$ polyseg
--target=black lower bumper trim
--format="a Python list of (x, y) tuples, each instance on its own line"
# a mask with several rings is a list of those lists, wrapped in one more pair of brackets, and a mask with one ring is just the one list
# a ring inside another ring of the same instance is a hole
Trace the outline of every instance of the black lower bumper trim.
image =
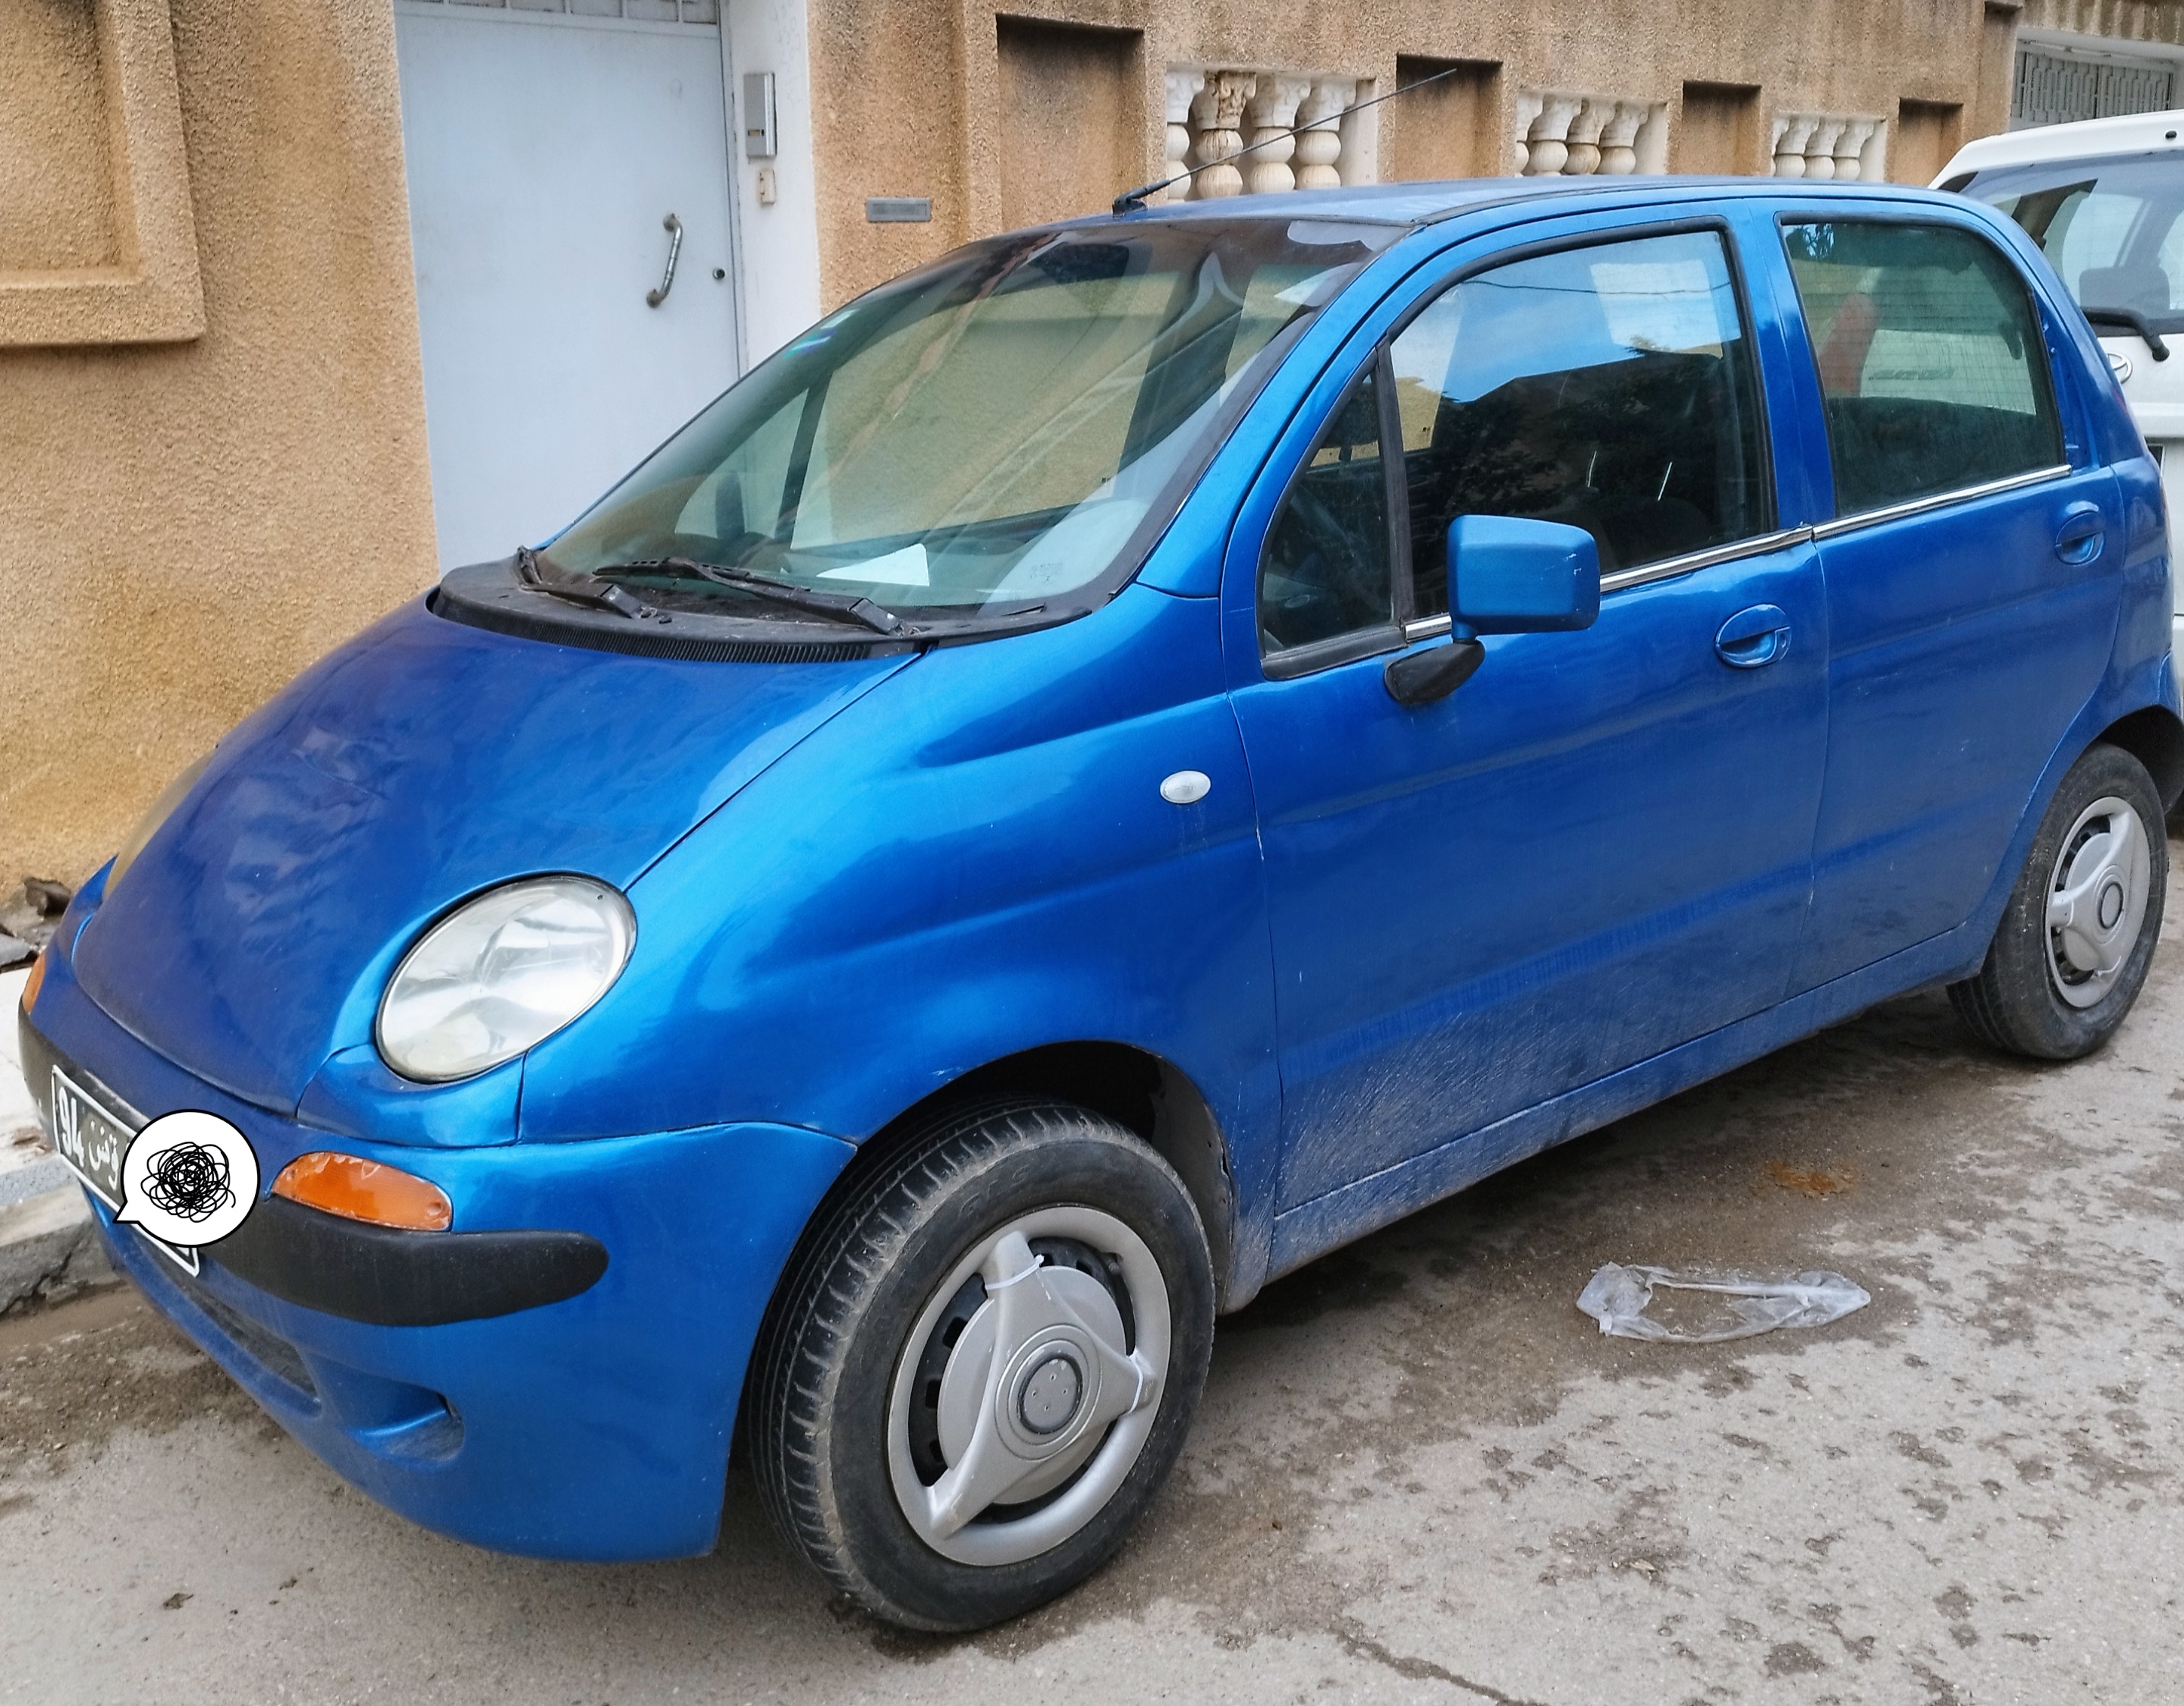
[(415, 1327), (496, 1317), (565, 1300), (588, 1290), (608, 1268), (608, 1252), (599, 1239), (575, 1231), (417, 1232), (373, 1226), (270, 1196), (259, 1201), (237, 1231), (199, 1253), (242, 1280), (284, 1301), (369, 1324)]
[[(199, 1255), (275, 1297), (333, 1315), (375, 1325), (428, 1326), (500, 1316), (566, 1300), (588, 1290), (605, 1272), (610, 1260), (604, 1245), (588, 1234), (562, 1230), (421, 1232), (374, 1226), (270, 1196), (259, 1200), (236, 1233), (202, 1249)], [(25, 1076), (42, 1084), (55, 1063), (79, 1079), (98, 1082), (61, 1054), (31, 1023), (27, 1014), (18, 1014)]]

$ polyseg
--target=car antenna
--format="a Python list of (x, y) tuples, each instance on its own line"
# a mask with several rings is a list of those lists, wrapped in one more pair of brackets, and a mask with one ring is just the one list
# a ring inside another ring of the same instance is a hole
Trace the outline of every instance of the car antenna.
[(1454, 75), (1470, 68), (1463, 64), (1457, 64), (1380, 95), (1349, 105), (1333, 114), (1282, 131), (1244, 147), (1218, 161), (1192, 168), (1161, 181), (1144, 185), (1117, 196), (1112, 203), (1112, 212), (1117, 216), (1145, 209), (1146, 197), (1191, 177), (1215, 164), (1227, 164), (1306, 130), (1323, 128), (1354, 114)]

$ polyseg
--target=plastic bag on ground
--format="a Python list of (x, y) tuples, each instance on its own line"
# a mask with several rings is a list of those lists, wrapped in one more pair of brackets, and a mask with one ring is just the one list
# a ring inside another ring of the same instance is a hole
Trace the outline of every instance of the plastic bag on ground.
[[(1680, 1274), (1658, 1267), (1608, 1263), (1598, 1268), (1577, 1300), (1579, 1308), (1596, 1319), (1603, 1335), (1643, 1340), (1688, 1343), (1712, 1343), (1751, 1336), (1782, 1328), (1817, 1326), (1834, 1321), (1869, 1304), (1870, 1295), (1852, 1280), (1832, 1272), (1811, 1270), (1777, 1280), (1733, 1272), (1719, 1275)], [(1674, 1324), (1647, 1316), (1657, 1288), (1708, 1295), (1720, 1300), (1708, 1312), (1711, 1319), (1691, 1325)]]

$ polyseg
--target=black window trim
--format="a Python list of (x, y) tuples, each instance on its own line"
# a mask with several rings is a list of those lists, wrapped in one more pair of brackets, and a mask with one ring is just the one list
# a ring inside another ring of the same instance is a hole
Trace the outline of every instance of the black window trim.
[[(1747, 278), (1733, 224), (1726, 214), (1709, 213), (1542, 238), (1475, 258), (1434, 282), (1391, 322), (1323, 418), (1321, 430), (1338, 415), (1368, 371), (1379, 378), (1384, 466), (1388, 467), (1390, 546), (1399, 621), (1262, 655), (1262, 672), (1269, 680), (1288, 680), (1393, 651), (1449, 633), (1452, 619), (1447, 614), (1416, 618), (1407, 484), (1400, 415), (1392, 383), (1391, 345), (1418, 317), (1449, 292), (1477, 276), (1542, 256), (1663, 237), (1709, 231), (1719, 237), (1743, 336), (1750, 342), (1764, 515), (1770, 530), (1739, 540), (1602, 576), (1602, 596), (1747, 557), (1765, 555), (1813, 538), (1813, 527), (1777, 528), (1779, 498), (1767, 377)], [(1258, 582), (1264, 573), (1266, 548), (1319, 441), (1316, 437), (1290, 477), (1263, 536), (1254, 579), (1255, 626)]]
[[(1787, 227), (1836, 221), (1946, 228), (1958, 231), (1982, 242), (2003, 259), (2025, 293), (2046, 360), (2042, 365), (2059, 439), (2066, 459), (2071, 449), (2071, 435), (2064, 405), (2064, 387), (2047, 326), (2052, 307), (2003, 245), (1975, 220), (1949, 216), (1953, 209), (1922, 206), (1912, 210), (1876, 202), (1864, 204), (1859, 211), (1839, 215), (1777, 208), (1774, 217), (1786, 269), (1788, 265)], [(2081, 471), (2068, 460), (2035, 469), (1864, 510), (1836, 514), (1814, 524), (1808, 532), (1815, 542), (2068, 477)], [(1816, 396), (1821, 399), (1823, 441), (1828, 449), (1831, 498), (1840, 510), (1840, 494), (1834, 493), (1834, 448), (1811, 326), (1792, 274), (1791, 293)], [(1860, 209), (1857, 201), (1846, 197), (1843, 205)]]

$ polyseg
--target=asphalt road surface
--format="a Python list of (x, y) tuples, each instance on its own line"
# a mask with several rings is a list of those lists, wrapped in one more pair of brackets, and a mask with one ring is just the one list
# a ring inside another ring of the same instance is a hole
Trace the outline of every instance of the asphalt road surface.
[[(2059, 1069), (1993, 1058), (1967, 1040), (1939, 995), (1909, 997), (1544, 1157), (1291, 1277), (1221, 1327), (1206, 1402), (1177, 1475), (1145, 1527), (1112, 1566), (1067, 1600), (1004, 1628), (961, 1640), (905, 1637), (833, 1604), (770, 1535), (746, 1481), (735, 1481), (717, 1555), (671, 1564), (599, 1568), (506, 1559), (431, 1536), (352, 1494), (125, 1291), (0, 1324), (0, 1701), (915, 1702), (1361, 1701), (1674, 1706), (1713, 1702), (2171, 1703), (2180, 1697), (2176, 1636), (2184, 1587), (2184, 952), (2175, 923), (2135, 1017), (2103, 1056)], [(1708, 1347), (1604, 1339), (1573, 1302), (1595, 1267), (1607, 1261), (1838, 1268), (1872, 1291), (1872, 1306), (1833, 1325)]]

